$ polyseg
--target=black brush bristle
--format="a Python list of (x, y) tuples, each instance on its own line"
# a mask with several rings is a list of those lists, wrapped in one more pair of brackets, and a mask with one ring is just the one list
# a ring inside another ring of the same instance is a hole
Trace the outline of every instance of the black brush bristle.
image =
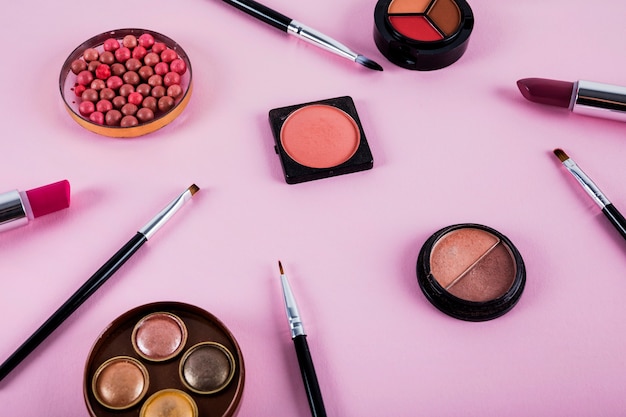
[(358, 55), (354, 62), (356, 62), (370, 69), (379, 71), (383, 71), (383, 69), (379, 64), (372, 60), (362, 55)]

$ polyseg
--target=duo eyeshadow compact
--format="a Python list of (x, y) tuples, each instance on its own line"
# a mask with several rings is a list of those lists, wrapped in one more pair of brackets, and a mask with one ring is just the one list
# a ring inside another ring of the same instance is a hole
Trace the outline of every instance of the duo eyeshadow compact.
[(87, 359), (84, 376), (84, 397), (90, 416), (95, 417), (152, 417), (173, 416), (188, 417), (209, 416), (230, 417), (236, 415), (243, 392), (245, 372), (242, 353), (237, 342), (231, 333), (221, 321), (206, 311), (192, 305), (176, 302), (157, 302), (134, 308), (114, 320), (97, 339)]

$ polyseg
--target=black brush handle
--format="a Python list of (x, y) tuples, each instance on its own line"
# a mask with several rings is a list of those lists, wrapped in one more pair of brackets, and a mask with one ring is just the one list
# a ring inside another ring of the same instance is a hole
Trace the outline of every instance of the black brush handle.
[(294, 20), (253, 0), (222, 0), (225, 2), (260, 20), (282, 31), (287, 32), (290, 22)]
[(0, 366), (0, 381), (4, 378), (16, 367), (38, 346), (56, 329), (110, 277), (147, 241), (146, 236), (139, 232), (132, 238), (99, 269), (54, 313)]
[(313, 417), (326, 417), (326, 413), (321, 392), (306, 338), (306, 335), (300, 335), (293, 338), (300, 369), (311, 412)]
[(626, 220), (621, 213), (617, 210), (613, 204), (607, 204), (602, 210), (606, 216), (623, 237), (626, 239)]

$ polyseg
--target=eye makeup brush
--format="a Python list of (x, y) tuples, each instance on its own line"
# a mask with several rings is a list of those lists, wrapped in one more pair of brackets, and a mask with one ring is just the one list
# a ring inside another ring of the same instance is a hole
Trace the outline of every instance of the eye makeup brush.
[(587, 193), (597, 204), (605, 215), (622, 236), (626, 239), (626, 220), (623, 216), (599, 188), (565, 152), (561, 149), (555, 149), (554, 153)]
[(280, 30), (297, 37), (314, 45), (338, 55), (372, 70), (383, 71), (382, 67), (372, 60), (364, 56), (353, 51), (349, 48), (341, 43), (301, 23), (263, 5), (253, 0), (222, 0), (225, 2), (258, 19)]
[(155, 216), (142, 228), (98, 270), (21, 345), (0, 367), (0, 382), (55, 330), (109, 278), (149, 239), (190, 200), (199, 189), (197, 185), (193, 184), (172, 201), (160, 212)]
[(281, 262), (279, 260), (279, 265), (280, 275), (287, 316), (290, 326), (292, 339), (294, 343), (298, 361), (312, 416), (315, 417), (326, 417), (326, 413), (318, 381), (309, 349), (303, 325), (294, 296), (292, 292)]

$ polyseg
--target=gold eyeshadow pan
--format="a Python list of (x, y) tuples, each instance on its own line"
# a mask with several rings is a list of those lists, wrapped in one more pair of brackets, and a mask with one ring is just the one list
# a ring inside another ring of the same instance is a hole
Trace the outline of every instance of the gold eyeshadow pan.
[(91, 417), (158, 417), (172, 415), (190, 417), (208, 416), (223, 417), (236, 416), (243, 392), (245, 373), (242, 353), (235, 338), (222, 322), (207, 311), (188, 304), (175, 302), (157, 302), (134, 308), (115, 319), (97, 339), (89, 354), (85, 367), (83, 390), (85, 402)]
[(443, 68), (457, 61), (465, 53), (474, 22), (473, 13), (468, 3), (464, 0), (381, 0), (376, 4), (374, 35), (375, 42), (380, 51), (392, 62), (405, 68), (416, 70), (431, 70)]

